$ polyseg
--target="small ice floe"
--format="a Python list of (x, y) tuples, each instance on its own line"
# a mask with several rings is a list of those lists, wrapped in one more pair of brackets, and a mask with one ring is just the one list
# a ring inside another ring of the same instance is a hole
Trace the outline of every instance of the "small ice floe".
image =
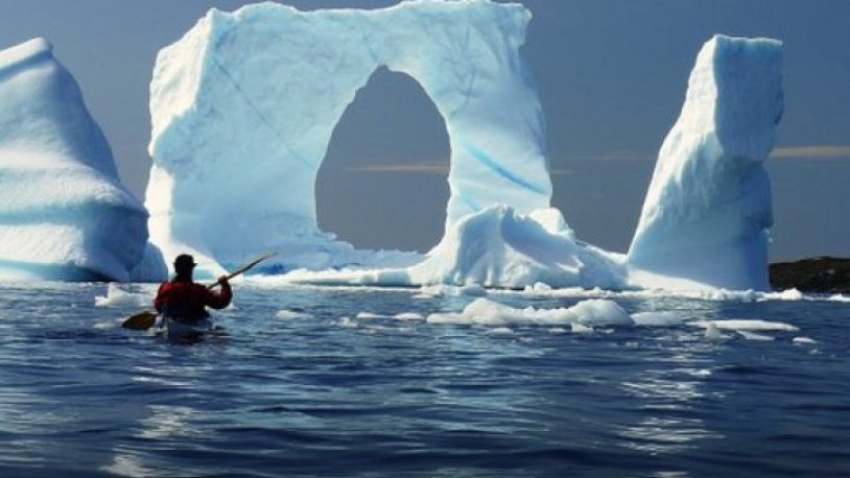
[(706, 339), (711, 340), (722, 340), (730, 338), (730, 337), (721, 333), (719, 328), (712, 322), (707, 322), (705, 326), (705, 330), (704, 335)]
[(553, 290), (551, 286), (542, 282), (537, 282), (532, 285), (527, 286), (524, 288), (524, 292), (538, 293), (543, 292), (549, 292)]
[(721, 330), (734, 332), (748, 340), (761, 341), (771, 341), (775, 338), (773, 337), (756, 332), (792, 332), (800, 330), (797, 327), (787, 323), (754, 319), (726, 319), (724, 320), (717, 320), (688, 322), (688, 325), (705, 328), (705, 337), (709, 339), (726, 339), (731, 337), (722, 335)]
[(688, 322), (689, 325), (706, 328), (714, 327), (720, 330), (747, 331), (785, 331), (792, 332), (797, 331), (800, 329), (793, 325), (781, 322), (760, 320), (758, 319), (720, 319), (707, 321), (705, 320)]
[(343, 328), (356, 328), (359, 326), (357, 322), (353, 320), (349, 317), (341, 317), (337, 323), (337, 325)]
[(370, 312), (359, 312), (356, 316), (357, 319), (364, 320), (369, 320), (387, 318), (387, 316)]
[(795, 337), (792, 341), (793, 344), (802, 346), (809, 345), (814, 345), (818, 343), (817, 341), (809, 337), (799, 336), (801, 337)]
[(293, 310), (285, 309), (277, 312), (276, 315), (277, 319), (287, 320), (310, 319), (315, 317), (313, 315), (308, 313), (301, 310)]
[(795, 288), (791, 288), (793, 289), (789, 289), (774, 293), (769, 293), (765, 294), (767, 299), (782, 301), (798, 301), (804, 299), (804, 294), (800, 291)]
[(605, 299), (587, 299), (566, 310), (576, 317), (575, 322), (591, 327), (596, 326), (630, 326), (634, 325), (634, 321), (625, 310), (614, 301)]
[(426, 320), (431, 324), (456, 324), (479, 325), (498, 327), (516, 325), (542, 325), (566, 327), (576, 324), (586, 327), (629, 326), (635, 324), (623, 308), (611, 300), (593, 299), (584, 300), (568, 308), (544, 309), (536, 309), (532, 307), (518, 309), (484, 298), (479, 298), (470, 303), (461, 313), (438, 313), (429, 315)]
[(495, 335), (510, 335), (514, 334), (514, 330), (508, 327), (498, 327), (493, 329), (490, 332)]
[(781, 322), (773, 321), (768, 321), (756, 319), (726, 319), (724, 320), (715, 320), (711, 321), (720, 329), (733, 330), (760, 331), (797, 331), (800, 329), (793, 325)]
[(462, 286), (457, 286), (442, 284), (434, 285), (422, 286), (419, 293), (413, 296), (414, 299), (426, 299), (442, 297), (457, 297), (461, 296), (476, 297), (482, 297), (487, 295), (487, 289), (478, 284), (470, 284)]
[(850, 302), (850, 295), (835, 294), (830, 296), (825, 300), (836, 302)]
[(95, 296), (95, 306), (100, 307), (144, 307), (152, 304), (152, 298), (149, 294), (143, 293), (125, 291), (116, 283), (108, 283), (106, 296)]
[(737, 330), (736, 332), (747, 340), (758, 341), (774, 341), (775, 339), (774, 337), (762, 334), (758, 334), (756, 333), (743, 330)]
[(637, 312), (630, 315), (636, 326), (657, 327), (672, 327), (681, 325), (688, 320), (687, 316), (677, 311), (649, 311), (645, 312)]
[(420, 321), (425, 320), (425, 316), (419, 313), (411, 312), (404, 313), (400, 313), (393, 316), (394, 319), (404, 321)]

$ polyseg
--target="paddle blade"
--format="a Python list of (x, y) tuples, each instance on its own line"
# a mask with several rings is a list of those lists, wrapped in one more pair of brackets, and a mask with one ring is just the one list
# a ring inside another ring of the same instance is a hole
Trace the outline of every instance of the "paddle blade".
[(122, 323), (122, 327), (133, 330), (147, 330), (154, 326), (157, 316), (156, 312), (144, 311), (128, 318)]

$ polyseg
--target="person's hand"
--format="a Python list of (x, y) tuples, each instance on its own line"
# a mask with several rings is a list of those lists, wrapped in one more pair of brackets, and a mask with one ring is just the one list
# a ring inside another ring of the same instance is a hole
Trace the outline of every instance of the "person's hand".
[(228, 283), (228, 279), (229, 280), (227, 275), (223, 275), (219, 277), (217, 282), (223, 285)]

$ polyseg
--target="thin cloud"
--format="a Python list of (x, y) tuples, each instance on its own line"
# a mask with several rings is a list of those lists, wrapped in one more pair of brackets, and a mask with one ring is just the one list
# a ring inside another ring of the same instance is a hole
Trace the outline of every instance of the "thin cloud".
[(846, 158), (850, 157), (850, 146), (840, 146), (819, 145), (815, 146), (791, 147), (775, 148), (769, 157), (779, 159), (786, 159), (790, 158), (801, 159), (823, 159)]
[(352, 167), (351, 170), (361, 172), (386, 173), (426, 174), (431, 174), (448, 175), (449, 169), (449, 164), (445, 162), (426, 161), (415, 163), (389, 163), (375, 164)]
[(608, 152), (610, 153), (568, 155), (566, 157), (568, 161), (640, 161), (653, 160), (657, 158), (657, 152), (653, 153), (637, 152)]
[[(449, 162), (444, 160), (424, 160), (416, 162), (397, 162), (375, 163), (349, 167), (349, 171), (361, 172), (394, 174), (392, 173), (413, 174), (425, 174), (448, 175), (450, 166)], [(650, 161), (656, 158), (656, 153), (622, 152), (611, 152), (598, 154), (576, 155), (570, 155), (566, 157), (567, 162), (578, 161)], [(549, 175), (554, 176), (561, 176), (573, 174), (573, 169), (556, 166), (550, 166)]]

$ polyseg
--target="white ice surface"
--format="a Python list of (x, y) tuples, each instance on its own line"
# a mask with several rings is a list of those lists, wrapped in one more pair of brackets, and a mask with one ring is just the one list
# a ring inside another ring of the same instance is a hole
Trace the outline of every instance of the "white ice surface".
[(111, 151), (105, 137), (87, 110), (77, 83), (69, 71), (54, 58), (51, 45), (45, 39), (37, 38), (0, 52), (0, 280), (131, 280), (133, 270), (140, 261), (147, 241), (147, 214), (139, 201), (120, 183)]
[(717, 35), (703, 46), (691, 74), (684, 106), (677, 122), (664, 141), (643, 208), (639, 224), (628, 253), (629, 279), (634, 286), (674, 289), (713, 288), (768, 290), (768, 253), (769, 230), (773, 221), (769, 178), (763, 164), (776, 142), (776, 128), (783, 111), (781, 43), (775, 40), (733, 38)]
[(158, 54), (151, 86), (152, 137), (149, 150), (154, 162), (146, 195), (152, 241), (170, 258), (183, 251), (195, 254), (200, 274), (215, 275), (262, 251), (282, 250), (275, 263), (262, 265), (271, 272), (284, 272), (297, 268), (326, 269), (372, 260), (317, 228), (314, 184), (334, 129), (358, 89), (365, 85), (374, 71), (382, 66), (408, 75), (420, 84), (446, 122), (451, 147), (450, 198), (447, 207), (447, 224), (501, 202), (524, 214), (550, 205), (551, 187), (545, 150), (544, 123), (536, 88), (520, 52), (530, 14), (522, 5), (477, 0), (447, 1), (417, 0), (375, 10), (348, 9), (303, 11), (273, 3), (250, 5), (231, 13), (212, 10), (181, 39)]
[[(154, 160), (147, 194), (152, 242), (148, 244), (144, 208), (120, 185), (108, 144), (86, 109), (74, 78), (54, 59), (50, 44), (39, 38), (0, 53), (0, 279), (119, 280), (162, 280), (166, 263), (180, 252), (195, 254), (200, 278), (218, 275), (263, 251), (276, 250), (282, 254), (257, 268), (286, 282), (374, 285), (459, 285), (469, 294), (485, 295), (483, 286), (541, 291), (569, 288), (706, 290), (719, 297), (734, 289), (759, 299), (756, 291), (767, 290), (767, 246), (771, 215), (769, 180), (762, 164), (775, 143), (775, 129), (783, 110), (780, 42), (715, 36), (702, 48), (692, 72), (682, 113), (664, 143), (628, 256), (606, 252), (578, 240), (559, 212), (549, 208), (551, 188), (545, 151), (544, 123), (537, 91), (520, 54), (530, 13), (520, 5), (478, 0), (457, 1), (413, 0), (387, 8), (302, 11), (271, 3), (251, 5), (229, 14), (213, 10), (176, 43), (159, 52), (151, 86), (152, 139), (149, 147)], [(421, 85), (445, 120), (451, 143), (450, 195), (444, 238), (426, 255), (388, 251), (360, 251), (317, 228), (314, 184), (333, 130), (356, 92), (381, 65), (409, 75)], [(784, 298), (797, 301), (802, 294), (790, 290)]]
[[(251, 5), (229, 14), (213, 10), (180, 40), (160, 52), (151, 85), (152, 138), (149, 151), (155, 160), (145, 202), (151, 213), (151, 239), (169, 258), (184, 251), (195, 254), (201, 274), (216, 275), (261, 251), (281, 250), (276, 262), (258, 268), (270, 274), (285, 274), (290, 282), (373, 285), (471, 285), (509, 288), (542, 287), (767, 290), (767, 240), (772, 221), (769, 182), (762, 164), (775, 143), (775, 128), (783, 111), (780, 42), (714, 36), (697, 55), (681, 116), (665, 140), (628, 255), (609, 253), (577, 240), (559, 212), (549, 208), (551, 188), (545, 151), (544, 123), (537, 92), (520, 54), (530, 13), (520, 5), (474, 0), (451, 2), (420, 0), (374, 10), (341, 9), (304, 12), (276, 4)], [(426, 256), (358, 251), (317, 228), (314, 184), (334, 128), (356, 92), (379, 66), (407, 74), (420, 83), (445, 120), (451, 148), (450, 195), (444, 238)]]

